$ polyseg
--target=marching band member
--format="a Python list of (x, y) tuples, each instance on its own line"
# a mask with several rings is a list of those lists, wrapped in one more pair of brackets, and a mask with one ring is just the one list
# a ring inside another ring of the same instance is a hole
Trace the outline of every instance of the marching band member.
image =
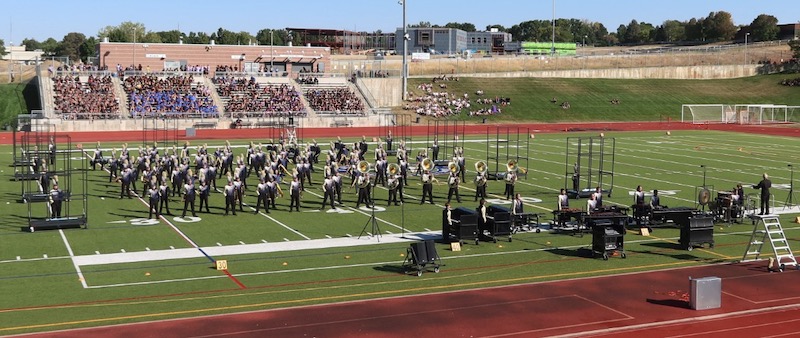
[(293, 207), (299, 212), (301, 193), (299, 180), (297, 176), (294, 176), (293, 180), (290, 185), (290, 204), (289, 211), (291, 212)]
[(402, 189), (397, 174), (389, 175), (387, 186), (388, 185), (389, 192), (388, 190), (389, 196), (386, 206), (391, 205), (393, 201), (395, 205), (399, 205), (397, 198), (398, 188)]
[(512, 203), (511, 214), (513, 220), (515, 224), (514, 231), (518, 229), (525, 223), (523, 219), (524, 209), (524, 204), (521, 198), (521, 194), (517, 193)]
[(131, 193), (131, 182), (133, 179), (133, 175), (132, 171), (133, 171), (130, 167), (126, 167), (121, 174), (121, 188), (120, 199), (126, 196), (130, 199), (132, 198)]
[(392, 150), (393, 139), (392, 132), (391, 130), (388, 130), (388, 133), (385, 139), (387, 144), (387, 150), (390, 151)]
[(230, 211), (234, 215), (236, 215), (235, 205), (236, 197), (236, 189), (233, 181), (229, 176), (228, 185), (224, 189), (223, 193), (225, 198), (226, 203), (225, 210), (225, 215), (228, 215)]
[(514, 190), (517, 179), (517, 175), (516, 171), (512, 170), (509, 170), (506, 175), (505, 180), (505, 189), (504, 193), (506, 197), (507, 200), (514, 196)]
[(459, 191), (459, 182), (460, 180), (458, 172), (451, 172), (448, 181), (449, 190), (448, 191), (448, 203), (450, 202), (453, 195), (455, 195), (458, 203), (462, 203), (461, 202)]
[(465, 177), (466, 173), (465, 166), (466, 164), (464, 155), (463, 148), (459, 148), (458, 151), (456, 158), (456, 162), (458, 165), (460, 169), (461, 179), (462, 183), (466, 181)]
[[(400, 160), (399, 164), (400, 166), (400, 170), (401, 184), (404, 186), (408, 186), (408, 162), (405, 160)], [(401, 197), (402, 195), (402, 190), (401, 192)]]
[(268, 174), (267, 179), (267, 185), (269, 196), (269, 202), (273, 209), (277, 209), (275, 204), (277, 196), (282, 196), (283, 194), (279, 186), (276, 182), (273, 174)]
[(207, 181), (201, 181), (200, 186), (198, 189), (198, 194), (200, 199), (199, 210), (201, 213), (203, 210), (204, 205), (205, 207), (206, 213), (210, 213), (209, 207), (209, 203), (208, 201), (210, 193), (210, 187)]
[(482, 230), (488, 230), (489, 219), (487, 216), (486, 200), (481, 198), (479, 205), (476, 209), (478, 216), (478, 224), (479, 234), (484, 232)]
[(438, 141), (438, 137), (434, 137), (433, 143), (431, 147), (432, 151), (432, 158), (435, 162), (436, 161), (438, 160), (439, 150), (440, 149)]
[(569, 209), (569, 199), (566, 191), (567, 190), (562, 188), (560, 191), (557, 202), (557, 210), (564, 210)]
[(600, 186), (597, 186), (595, 192), (591, 194), (593, 195), (596, 202), (596, 207), (594, 208), (602, 208), (603, 205), (602, 200), (602, 190)]
[(149, 212), (148, 219), (151, 219), (154, 212), (156, 215), (157, 220), (160, 214), (159, 210), (160, 198), (160, 189), (153, 183), (151, 183), (147, 192), (147, 194), (149, 197)]
[(334, 201), (335, 197), (335, 189), (336, 191), (335, 183), (330, 175), (324, 179), (322, 187), (323, 191), (323, 200), (321, 205), (320, 210), (324, 210), (326, 202), (329, 201), (331, 209), (335, 209)]
[(51, 218), (60, 218), (62, 209), (62, 202), (64, 198), (63, 190), (60, 190), (58, 184), (54, 184), (52, 188), (49, 193), (49, 198), (51, 213)]
[(434, 204), (432, 194), (432, 188), (433, 178), (431, 172), (426, 170), (421, 176), (423, 187), (422, 196), (420, 204), (424, 204), (426, 196), (428, 197), (430, 204)]
[(263, 204), (266, 213), (270, 213), (269, 208), (269, 194), (268, 187), (266, 182), (266, 178), (262, 177), (259, 184), (257, 186), (257, 191), (256, 189), (257, 197), (256, 211), (253, 213), (258, 214)]
[(479, 198), (484, 199), (487, 197), (486, 189), (487, 185), (487, 180), (486, 173), (487, 172), (483, 171), (476, 174), (475, 182), (476, 188), (475, 197), (475, 201), (478, 201)]
[(338, 172), (338, 170), (333, 170), (331, 174), (332, 176), (332, 180), (334, 184), (335, 193), (337, 201), (340, 206), (343, 205), (341, 200), (342, 194), (342, 179)]
[(597, 196), (595, 194), (591, 194), (587, 200), (587, 202), (586, 211), (587, 215), (591, 215), (598, 207), (597, 201), (595, 196)]
[(102, 152), (100, 148), (100, 144), (98, 140), (97, 145), (92, 159), (90, 162), (91, 165), (93, 170), (96, 170), (96, 164), (100, 164), (101, 168), (101, 170), (105, 162), (103, 158)]
[(358, 208), (362, 202), (369, 206), (369, 199), (367, 189), (369, 182), (369, 173), (357, 173), (357, 177), (351, 186), (357, 186), (357, 201), (356, 208)]
[(167, 173), (163, 171), (162, 175), (162, 179), (159, 188), (159, 214), (163, 214), (163, 210), (166, 208), (167, 214), (171, 215), (169, 208), (169, 188), (166, 177)]
[(240, 177), (236, 176), (234, 179), (235, 198), (236, 202), (238, 204), (239, 210), (243, 212), (244, 187)]
[(193, 217), (197, 217), (195, 210), (196, 189), (192, 180), (190, 176), (184, 185), (183, 189), (184, 189), (183, 193), (184, 205), (183, 212), (181, 218), (186, 217), (186, 212), (189, 207), (191, 207), (191, 212)]

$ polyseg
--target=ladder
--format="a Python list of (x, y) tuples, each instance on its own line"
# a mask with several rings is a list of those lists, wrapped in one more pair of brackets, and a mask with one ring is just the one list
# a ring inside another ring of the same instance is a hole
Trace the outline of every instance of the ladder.
[[(755, 225), (745, 253), (741, 262), (747, 262), (759, 260), (761, 254), (761, 250), (766, 241), (769, 241), (774, 253), (774, 259), (781, 272), (787, 266), (794, 266), (800, 269), (796, 259), (791, 250), (778, 216), (770, 215), (757, 217), (759, 220)], [(758, 228), (763, 224), (763, 229)]]

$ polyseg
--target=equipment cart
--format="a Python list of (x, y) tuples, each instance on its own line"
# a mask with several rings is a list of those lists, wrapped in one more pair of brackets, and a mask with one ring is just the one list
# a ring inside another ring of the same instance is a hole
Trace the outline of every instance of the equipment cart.
[(714, 248), (714, 241), (713, 237), (714, 227), (714, 216), (700, 213), (696, 213), (688, 219), (688, 221), (681, 225), (679, 242), (681, 247), (691, 251), (696, 245), (701, 247), (705, 244), (709, 244), (709, 248)]
[(593, 255), (601, 255), (604, 260), (608, 260), (609, 256), (618, 251), (620, 254), (621, 258), (627, 258), (624, 249), (624, 239), (625, 229), (624, 225), (616, 224), (609, 220), (595, 220), (591, 223), (593, 236), (592, 241), (592, 249)]
[(441, 259), (438, 254), (433, 240), (425, 240), (427, 241), (412, 243), (407, 250), (406, 258), (403, 263), (404, 272), (408, 274), (413, 271), (418, 276), (422, 275), (423, 271), (427, 270), (429, 265), (432, 266), (435, 273), (439, 273), (440, 266), (439, 262)]

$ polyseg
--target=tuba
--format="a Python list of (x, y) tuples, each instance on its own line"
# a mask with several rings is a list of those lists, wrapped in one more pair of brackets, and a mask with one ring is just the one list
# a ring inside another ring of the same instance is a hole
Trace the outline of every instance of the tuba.
[(397, 175), (400, 171), (400, 167), (398, 164), (394, 163), (390, 163), (388, 166), (388, 173), (391, 175)]
[(515, 160), (509, 160), (507, 163), (507, 171), (510, 172), (515, 172), (518, 170), (518, 166)]
[(450, 173), (454, 174), (458, 174), (460, 172), (459, 165), (454, 161), (452, 161), (448, 163), (448, 169)]
[(359, 173), (364, 174), (368, 174), (370, 168), (370, 164), (366, 161), (362, 160), (357, 163), (357, 167), (356, 168)]
[(475, 163), (475, 170), (480, 174), (485, 174), (488, 168), (487, 164), (483, 161), (479, 161)]
[(434, 167), (434, 163), (430, 158), (426, 158), (422, 160), (422, 169), (426, 171), (432, 170)]

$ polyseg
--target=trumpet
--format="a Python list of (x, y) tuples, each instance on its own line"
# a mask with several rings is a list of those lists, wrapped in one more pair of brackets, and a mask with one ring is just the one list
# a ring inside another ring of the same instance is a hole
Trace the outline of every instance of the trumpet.
[(400, 167), (398, 164), (394, 163), (390, 163), (388, 166), (388, 173), (391, 175), (395, 175), (399, 173), (400, 171)]

